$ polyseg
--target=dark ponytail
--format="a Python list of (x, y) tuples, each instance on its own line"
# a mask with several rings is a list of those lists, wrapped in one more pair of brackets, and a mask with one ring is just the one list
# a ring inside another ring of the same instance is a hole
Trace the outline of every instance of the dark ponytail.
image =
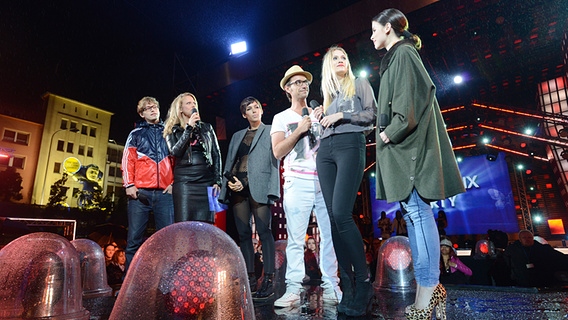
[(419, 50), (422, 47), (421, 40), (417, 35), (413, 34), (408, 31), (408, 21), (404, 14), (400, 11), (393, 8), (384, 10), (372, 19), (375, 21), (383, 26), (384, 26), (388, 23), (390, 23), (393, 30), (398, 37), (403, 37), (410, 40), (414, 42), (415, 48)]

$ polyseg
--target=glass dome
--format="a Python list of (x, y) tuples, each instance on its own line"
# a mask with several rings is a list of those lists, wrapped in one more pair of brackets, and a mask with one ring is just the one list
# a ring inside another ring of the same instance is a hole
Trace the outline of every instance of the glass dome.
[(0, 308), (0, 319), (84, 319), (89, 319), (89, 312), (83, 308), (80, 275), (79, 257), (74, 247), (65, 237), (52, 233), (40, 232), (22, 236), (11, 242), (0, 250)]
[(199, 222), (180, 222), (161, 229), (150, 237), (139, 249), (132, 261), (109, 319), (224, 319), (228, 320), (241, 319), (255, 319), (254, 311), (244, 259), (237, 245), (224, 231), (210, 224)]
[(87, 239), (77, 239), (70, 242), (74, 245), (79, 255), (81, 275), (81, 284), (84, 298), (92, 298), (112, 295), (112, 290), (107, 282), (106, 267), (104, 253), (99, 245), (94, 241)]
[(403, 236), (395, 236), (386, 240), (379, 249), (377, 263), (376, 275), (374, 284), (374, 288), (380, 290), (387, 290), (395, 292), (406, 292), (415, 290), (415, 283), (411, 252), (408, 238)]
[(496, 255), (495, 251), (495, 247), (492, 241), (486, 239), (482, 239), (482, 240), (477, 241), (476, 245), (475, 250), (474, 258), (479, 259), (481, 259), (491, 257), (495, 257)]

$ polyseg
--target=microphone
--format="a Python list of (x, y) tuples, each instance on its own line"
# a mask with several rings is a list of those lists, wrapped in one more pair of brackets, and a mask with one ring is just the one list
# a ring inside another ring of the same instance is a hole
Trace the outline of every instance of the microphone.
[[(315, 135), (312, 130), (312, 127), (309, 127), (311, 128), (307, 131), (307, 135), (309, 139), (309, 141), (311, 145), (315, 145), (316, 141), (316, 139)], [(302, 109), (302, 115), (303, 117), (308, 116), (309, 118), (309, 112), (307, 108), (305, 107), (303, 108)]]
[(236, 181), (234, 177), (235, 177), (231, 172), (227, 171), (225, 171), (223, 175), (224, 175), (225, 178), (229, 181), (233, 183), (236, 183)]
[[(201, 128), (201, 120), (197, 120), (195, 124), (195, 127), (200, 128)], [(197, 108), (193, 108), (190, 113), (190, 116), (198, 112)]]
[[(310, 103), (309, 102), (311, 108), (314, 109), (320, 106), (320, 103), (315, 100), (311, 100)], [(321, 118), (323, 118), (323, 112), (320, 118), (319, 120), (318, 118), (318, 121), (322, 119)]]
[(390, 121), (389, 120), (389, 116), (386, 114), (380, 114), (379, 119), (379, 132), (383, 132)]

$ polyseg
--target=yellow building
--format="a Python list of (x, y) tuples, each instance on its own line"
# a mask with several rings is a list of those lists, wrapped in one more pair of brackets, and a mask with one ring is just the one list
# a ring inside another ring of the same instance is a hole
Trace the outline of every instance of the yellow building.
[(41, 142), (43, 125), (36, 123), (4, 115), (0, 115), (0, 132), (1, 136), (0, 147), (0, 171), (4, 171), (7, 167), (14, 167), (22, 178), (22, 189), (20, 192), (24, 198), (14, 202), (25, 203), (30, 203), (32, 196), (32, 190), (34, 182), (38, 160), (38, 152)]
[(102, 190), (107, 166), (107, 153), (110, 124), (113, 113), (73, 100), (50, 93), (46, 93), (43, 97), (46, 104), (46, 114), (40, 148), (31, 203), (35, 204), (44, 205), (48, 203), (51, 187), (56, 181), (61, 179), (65, 171), (70, 176), (66, 184), (69, 189), (67, 193), (67, 204), (73, 207), (77, 206), (77, 198), (72, 195), (81, 195), (83, 191), (96, 190)]

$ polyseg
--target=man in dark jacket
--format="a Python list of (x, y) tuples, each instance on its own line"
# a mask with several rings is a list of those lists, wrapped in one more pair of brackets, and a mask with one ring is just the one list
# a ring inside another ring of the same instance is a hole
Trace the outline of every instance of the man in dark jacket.
[(516, 285), (526, 287), (548, 287), (560, 284), (559, 275), (568, 273), (568, 256), (556, 250), (549, 245), (544, 245), (538, 242), (534, 241), (534, 235), (528, 230), (521, 230), (519, 233), (519, 239), (507, 247), (504, 254), (511, 270), (511, 276)]
[(128, 229), (126, 255), (128, 267), (134, 255), (143, 242), (143, 237), (149, 218), (150, 211), (154, 213), (156, 231), (173, 223), (173, 212), (172, 185), (173, 181), (172, 162), (166, 142), (162, 135), (164, 126), (160, 118), (159, 102), (153, 97), (144, 97), (138, 103), (137, 112), (144, 120), (137, 124), (136, 128), (130, 132), (124, 150), (122, 162), (123, 179), (126, 194), (129, 198), (128, 205)]

